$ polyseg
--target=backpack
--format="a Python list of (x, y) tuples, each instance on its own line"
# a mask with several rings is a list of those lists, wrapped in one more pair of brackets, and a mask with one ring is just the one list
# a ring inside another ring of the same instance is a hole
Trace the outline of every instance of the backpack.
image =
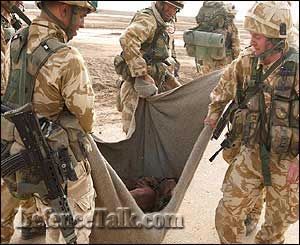
[(226, 21), (228, 13), (228, 9), (224, 3), (220, 1), (204, 1), (202, 6), (199, 11), (196, 17), (196, 21), (198, 25), (197, 30), (209, 32), (211, 32), (215, 30), (220, 28), (224, 28)]

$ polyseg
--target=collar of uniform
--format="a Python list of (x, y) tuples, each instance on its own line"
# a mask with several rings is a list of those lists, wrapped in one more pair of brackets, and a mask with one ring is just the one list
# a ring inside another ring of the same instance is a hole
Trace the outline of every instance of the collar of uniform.
[(56, 24), (42, 17), (37, 17), (32, 21), (32, 25), (30, 26), (29, 39), (33, 36), (41, 40), (45, 39), (47, 37), (51, 37), (51, 36), (56, 38), (60, 41), (66, 43), (68, 39), (66, 34), (63, 29)]

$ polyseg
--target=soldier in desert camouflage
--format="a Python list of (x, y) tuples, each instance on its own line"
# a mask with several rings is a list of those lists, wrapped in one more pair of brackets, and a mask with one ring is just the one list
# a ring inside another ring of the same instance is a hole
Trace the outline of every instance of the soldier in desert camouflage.
[(1, 1), (1, 72), (1, 96), (4, 92), (5, 86), (5, 82), (7, 79), (7, 74), (4, 73), (4, 66), (5, 62), (4, 62), (6, 50), (7, 50), (7, 43), (15, 31), (15, 30), (12, 25), (12, 20), (14, 19), (11, 12), (10, 7), (10, 6), (14, 5), (18, 6), (23, 5), (22, 1)]
[(121, 86), (119, 106), (118, 107), (122, 114), (123, 131), (127, 133), (132, 119), (135, 107), (139, 97), (145, 98), (152, 95), (180, 86), (172, 71), (172, 68), (176, 62), (172, 57), (172, 41), (170, 37), (175, 31), (175, 24), (174, 19), (177, 12), (183, 8), (183, 1), (156, 1), (151, 7), (139, 11), (133, 18), (130, 24), (120, 38), (120, 43), (123, 51), (121, 56), (118, 56), (114, 63), (117, 72), (125, 82)]
[[(39, 227), (38, 229), (34, 227), (36, 223), (32, 219), (33, 215), (36, 213), (37, 209), (34, 198), (29, 198), (31, 199), (21, 201), (11, 195), (4, 181), (1, 178), (1, 243), (8, 243), (10, 240), (14, 232), (14, 226), (13, 224), (15, 216), (19, 206), (21, 207), (22, 211), (22, 221), (31, 224), (31, 228), (22, 225), (22, 230), (21, 234), (23, 239), (29, 239), (37, 235), (44, 234), (45, 232), (45, 226)], [(7, 52), (7, 44), (10, 39), (16, 30), (21, 27), (21, 23), (13, 16), (10, 9), (12, 5), (16, 5), (18, 7), (23, 5), (22, 1), (1, 1), (1, 95), (4, 94), (7, 79), (8, 75), (4, 66), (5, 64), (5, 56)], [(3, 141), (1, 147), (1, 152), (2, 156), (6, 154), (5, 151), (5, 144)]]
[(263, 244), (284, 243), (284, 235), (290, 224), (297, 222), (299, 218), (299, 71), (299, 50), (289, 47), (288, 38), (292, 29), (292, 23), (289, 2), (264, 1), (255, 3), (246, 14), (244, 25), (245, 29), (249, 31), (251, 36), (251, 46), (241, 53), (239, 57), (227, 67), (218, 84), (211, 94), (211, 102), (205, 123), (214, 128), (219, 117), (228, 102), (233, 99), (239, 106), (232, 114), (232, 127), (229, 131), (230, 135), (235, 135), (232, 139), (235, 152), (224, 179), (222, 188), (223, 196), (218, 205), (215, 219), (217, 232), (221, 243), (242, 243), (246, 231), (244, 221), (247, 215), (252, 209), (264, 189), (266, 193), (266, 207), (265, 220), (255, 238), (255, 242)]
[[(91, 133), (94, 120), (94, 94), (88, 72), (82, 56), (77, 49), (67, 44), (77, 33), (78, 29), (83, 27), (84, 19), (87, 14), (96, 10), (94, 6), (88, 1), (36, 1), (37, 5), (41, 10), (41, 14), (33, 20), (28, 30), (27, 49), (27, 54), (36, 62), (40, 62), (40, 56), (44, 52), (36, 52), (36, 50), (49, 50), (49, 48), (55, 50), (47, 57), (46, 61), (37, 72), (36, 79), (33, 80), (34, 84), (32, 94), (25, 90), (25, 94), (19, 94), (19, 98), (26, 102), (27, 101), (32, 102), (34, 110), (38, 116), (47, 118), (61, 124), (63, 128), (72, 127), (72, 130), (68, 131), (69, 144), (73, 157), (74, 162), (72, 161), (78, 180), (74, 181), (69, 181), (67, 186), (68, 200), (73, 215), (83, 218), (83, 221), (76, 223), (80, 226), (93, 219), (95, 204), (95, 192), (90, 172), (90, 166), (85, 153), (89, 151), (90, 146), (85, 134)], [(58, 243), (66, 243), (59, 229), (49, 226), (54, 221), (47, 218), (47, 212), (50, 207), (43, 202), (36, 198), (39, 208), (45, 216), (48, 227), (46, 234), (46, 242), (51, 244)], [(17, 70), (17, 66), (14, 57), (7, 62), (11, 65), (11, 70), (6, 92), (4, 96), (4, 103), (12, 104), (18, 107), (23, 105), (12, 95), (19, 92), (14, 90), (15, 77)], [(88, 243), (91, 230), (84, 226), (82, 229), (76, 229), (77, 239), (77, 243)], [(10, 149), (10, 155), (15, 154), (24, 148), (21, 141), (15, 133), (13, 143)], [(55, 139), (61, 144), (55, 134), (53, 137), (55, 144)], [(28, 65), (28, 72), (35, 68)], [(11, 46), (19, 40), (16, 38), (17, 41), (13, 40)], [(66, 133), (61, 132), (58, 136)], [(12, 56), (15, 54), (10, 52)]]
[[(240, 41), (239, 32), (237, 27), (235, 23), (235, 17), (237, 12), (234, 5), (230, 3), (224, 3), (221, 1), (216, 2), (214, 1), (204, 1), (203, 8), (204, 9), (200, 9), (196, 19), (198, 26), (194, 30), (204, 31), (223, 34), (225, 41), (225, 57), (211, 57), (206, 59), (200, 60), (196, 59), (197, 70), (203, 75), (209, 73), (218, 69), (222, 69), (228, 64), (230, 64), (233, 60), (237, 58), (240, 52)], [(214, 12), (210, 13), (204, 13), (206, 5), (208, 5), (207, 9), (213, 9)]]

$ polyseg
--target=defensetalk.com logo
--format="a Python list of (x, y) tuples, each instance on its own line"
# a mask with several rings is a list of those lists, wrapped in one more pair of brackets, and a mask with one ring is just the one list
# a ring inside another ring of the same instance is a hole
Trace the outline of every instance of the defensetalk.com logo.
[[(92, 229), (102, 229), (106, 228), (111, 229), (125, 229), (130, 228), (139, 229), (143, 228), (148, 229), (184, 229), (184, 221), (183, 217), (179, 214), (171, 213), (162, 213), (158, 212), (154, 213), (147, 213), (141, 216), (137, 215), (136, 213), (132, 212), (130, 208), (122, 207), (121, 208), (117, 208), (115, 212), (110, 212), (105, 208), (96, 208), (93, 217), (89, 217), (82, 215), (74, 215), (73, 218), (75, 221), (75, 228), (79, 229), (83, 228)], [(47, 219), (48, 228), (55, 228), (66, 227), (73, 226), (64, 219), (64, 215), (56, 213), (49, 208), (46, 215)], [(39, 219), (37, 213), (32, 216), (33, 223), (28, 219), (23, 219), (21, 226), (16, 228), (20, 228), (23, 226), (42, 226), (44, 223), (44, 221)]]

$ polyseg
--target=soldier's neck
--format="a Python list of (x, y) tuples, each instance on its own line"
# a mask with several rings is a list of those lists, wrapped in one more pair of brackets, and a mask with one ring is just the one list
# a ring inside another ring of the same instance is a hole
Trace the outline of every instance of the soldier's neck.
[(280, 52), (272, 54), (265, 58), (262, 62), (264, 65), (268, 65), (273, 63), (282, 57), (282, 53)]

